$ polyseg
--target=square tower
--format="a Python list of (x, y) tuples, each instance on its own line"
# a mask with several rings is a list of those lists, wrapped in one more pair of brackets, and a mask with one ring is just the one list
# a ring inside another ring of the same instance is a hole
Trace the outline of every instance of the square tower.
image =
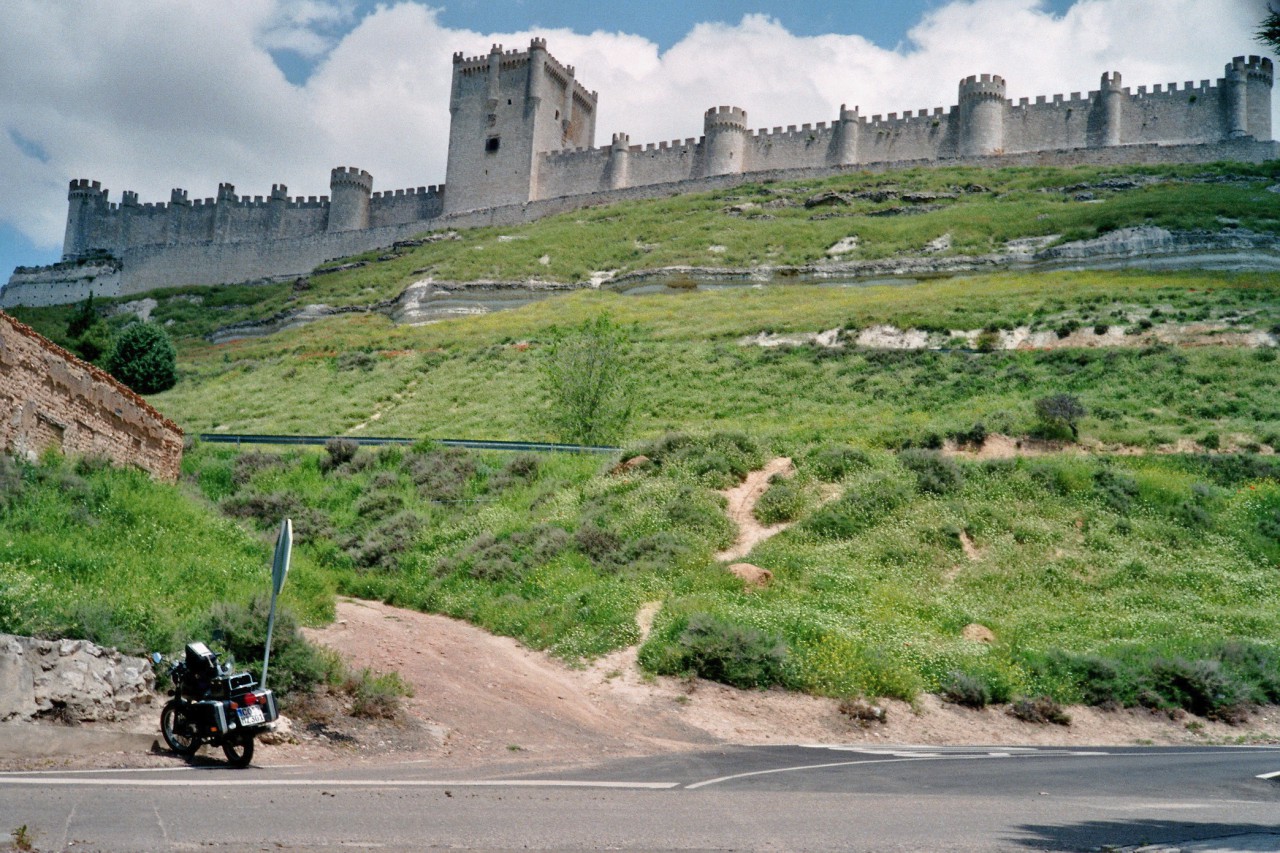
[(505, 51), (495, 44), (487, 56), (464, 58), (460, 52), (454, 55), (451, 101), (451, 122), (444, 205), (445, 214), (512, 204), (522, 204), (539, 198), (536, 162), (537, 154), (594, 146), (597, 96), (576, 82), (573, 66), (563, 66), (547, 53), (545, 39), (533, 39), (527, 51)]

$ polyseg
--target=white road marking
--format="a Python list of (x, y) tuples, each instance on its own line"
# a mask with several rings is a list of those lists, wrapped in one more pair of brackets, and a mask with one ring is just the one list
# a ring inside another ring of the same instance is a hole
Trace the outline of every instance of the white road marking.
[[(715, 778), (691, 784), (685, 786), (686, 791), (744, 778), (775, 774), (860, 765), (908, 762), (926, 760), (918, 757), (896, 758), (876, 759), (795, 766), (734, 774)], [(955, 761), (976, 756), (955, 756)]]
[(1280, 778), (1280, 771), (1273, 772), (1264, 774), (1259, 774), (1256, 778), (1267, 780), (1271, 780), (1275, 779)]
[(580, 780), (347, 780), (252, 779), (150, 779), (144, 780), (34, 776), (29, 777), (9, 776), (0, 779), (0, 785), (128, 787), (375, 787), (389, 788), (412, 787), (458, 787), (601, 788), (647, 790), (664, 790), (678, 787), (679, 783), (669, 782), (584, 781)]

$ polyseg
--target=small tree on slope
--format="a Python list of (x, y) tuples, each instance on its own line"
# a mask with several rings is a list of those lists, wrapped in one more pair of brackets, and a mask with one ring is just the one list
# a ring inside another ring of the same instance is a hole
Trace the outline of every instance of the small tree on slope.
[(176, 353), (173, 345), (164, 329), (153, 323), (136, 323), (127, 327), (117, 336), (107, 357), (105, 365), (108, 372), (139, 394), (153, 394), (172, 388), (177, 382)]

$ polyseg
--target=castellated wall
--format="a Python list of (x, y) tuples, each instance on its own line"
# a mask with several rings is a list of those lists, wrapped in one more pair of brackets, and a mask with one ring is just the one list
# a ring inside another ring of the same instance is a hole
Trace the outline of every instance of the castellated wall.
[(331, 171), (331, 196), (290, 198), (284, 185), (274, 185), (269, 196), (238, 196), (233, 185), (221, 184), (215, 198), (188, 200), (185, 190), (174, 189), (169, 202), (140, 204), (135, 193), (125, 192), (117, 205), (97, 182), (71, 181), (63, 263), (38, 270), (18, 269), (0, 295), (0, 306), (57, 304), (97, 295), (123, 295), (166, 286), (269, 280), (301, 276), (327, 260), (371, 250), (428, 230), (486, 224), (509, 224), (611, 200), (700, 191), (743, 181), (809, 177), (858, 170), (969, 164), (991, 167), (1031, 164), (1210, 162), (1215, 159), (1264, 160), (1278, 156), (1271, 135), (1272, 60), (1254, 56), (1233, 58), (1219, 79), (1126, 88), (1119, 73), (1103, 74), (1097, 91), (1008, 100), (1005, 79), (986, 73), (959, 81), (956, 104), (869, 117), (844, 106), (826, 122), (751, 130), (746, 110), (726, 104), (705, 111), (702, 136), (634, 146), (626, 133), (615, 133), (609, 146), (594, 147), (597, 95), (577, 83), (575, 70), (550, 56), (542, 39), (532, 39), (527, 50), (505, 50), (499, 44), (480, 57), (454, 54), (447, 184), (373, 193), (373, 176), (353, 166)]
[(0, 311), (0, 452), (35, 457), (50, 449), (68, 454), (105, 456), (118, 465), (139, 467), (161, 480), (172, 483), (178, 479), (184, 438), (180, 428), (107, 373), (71, 355), (23, 324)]

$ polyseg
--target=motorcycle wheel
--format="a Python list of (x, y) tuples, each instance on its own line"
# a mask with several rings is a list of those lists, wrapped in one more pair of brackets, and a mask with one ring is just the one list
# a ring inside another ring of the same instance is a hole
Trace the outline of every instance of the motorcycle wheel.
[(175, 699), (166, 704), (162, 712), (161, 725), (163, 738), (171, 750), (180, 756), (187, 757), (194, 755), (201, 745), (196, 733), (195, 723), (187, 716), (184, 703)]
[(253, 733), (234, 733), (228, 735), (228, 739), (223, 742), (222, 748), (229, 764), (234, 767), (241, 768), (248, 766), (252, 760), (255, 744), (255, 739)]

